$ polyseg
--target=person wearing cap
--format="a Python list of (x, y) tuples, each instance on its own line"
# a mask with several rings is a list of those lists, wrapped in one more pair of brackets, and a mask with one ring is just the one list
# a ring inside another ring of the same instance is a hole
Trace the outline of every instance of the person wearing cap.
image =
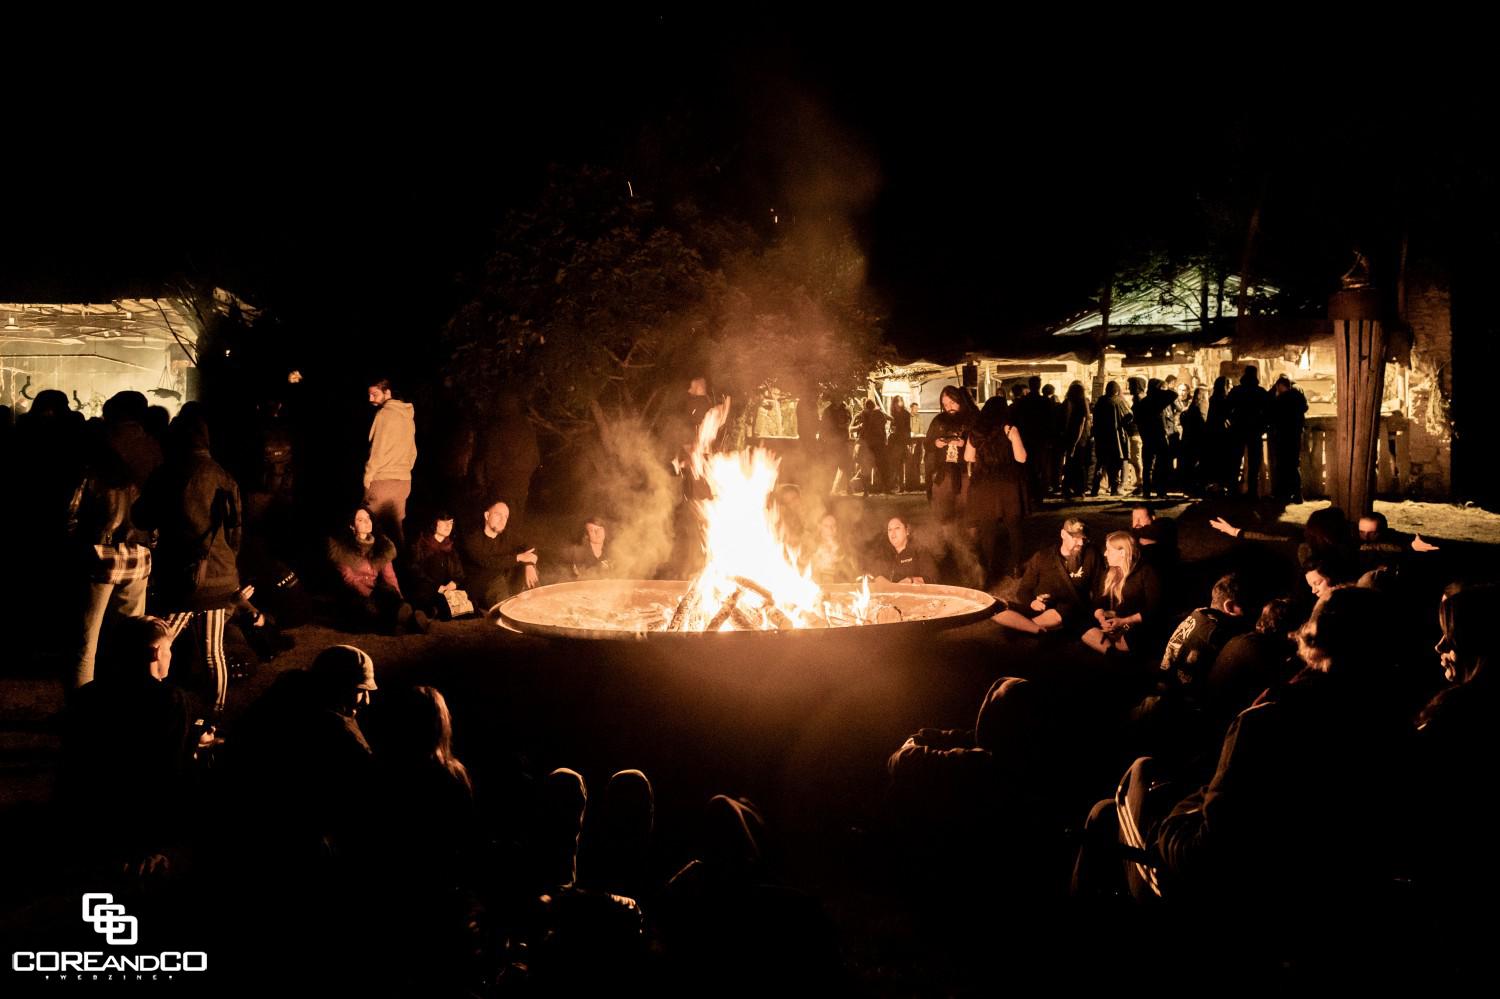
[(339, 644), (326, 648), (316, 657), (309, 670), (325, 695), (326, 706), (353, 718), (361, 707), (369, 704), (371, 693), (378, 690), (373, 660), (366, 652), (352, 645)]
[(1087, 528), (1083, 521), (1072, 517), (1062, 524), (1057, 548), (1043, 549), (1033, 554), (1024, 567), (1018, 585), (1016, 598), (992, 619), (1004, 627), (1031, 634), (1054, 631), (1067, 625), (1086, 621), (1092, 592), (1097, 582), (1099, 559), (1097, 551), (1087, 544)]

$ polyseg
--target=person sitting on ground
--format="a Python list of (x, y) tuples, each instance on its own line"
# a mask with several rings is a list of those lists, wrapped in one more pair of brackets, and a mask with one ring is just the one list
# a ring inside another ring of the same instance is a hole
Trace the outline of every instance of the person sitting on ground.
[(473, 582), (471, 593), (480, 599), (484, 608), (491, 609), (522, 588), (531, 589), (539, 584), (538, 559), (535, 548), (519, 540), (514, 530), (510, 530), (510, 508), (505, 501), (494, 501), (484, 509), (482, 522), (461, 534), (459, 544), (467, 575)]
[(375, 531), (373, 515), (368, 507), (359, 507), (355, 511), (347, 528), (330, 538), (327, 544), (328, 559), (342, 581), (340, 597), (347, 626), (360, 631), (378, 631), (394, 634), (408, 627), (424, 633), (429, 625), (427, 614), (419, 610), (414, 610), (403, 594), (394, 569), (396, 546), (390, 539)]
[(452, 720), (446, 700), (436, 688), (421, 686), (384, 694), (370, 730), (379, 787), (377, 828), (382, 859), (382, 932), (397, 956), (396, 970), (403, 980), (431, 980), (434, 973), (451, 982), (466, 980), (479, 950), (477, 884), (481, 875), (484, 843), (475, 808), (473, 789), (467, 770), (454, 753)]
[(1485, 584), (1446, 587), (1439, 608), (1441, 638), (1435, 649), (1450, 686), (1432, 698), (1418, 716), (1419, 786), (1427, 789), (1430, 841), (1425, 843), (1423, 873), (1427, 874), (1440, 898), (1455, 905), (1454, 911), (1468, 911), (1470, 906), (1492, 898), (1500, 880), (1500, 863), (1493, 847), (1493, 824), (1489, 818), (1490, 797), (1480, 791), (1492, 782), (1500, 756), (1500, 701), (1496, 695), (1496, 662), (1500, 647), (1494, 623), (1500, 619), (1500, 586)]
[(1202, 701), (1215, 724), (1227, 724), (1238, 713), (1248, 707), (1264, 692), (1287, 682), (1301, 667), (1292, 633), (1296, 630), (1295, 603), (1291, 598), (1279, 597), (1265, 604), (1251, 632), (1233, 635), (1218, 653), (1202, 685)]
[[(1107, 568), (1096, 591), (1094, 617), (1098, 625), (1083, 633), (1082, 641), (1100, 654), (1138, 650), (1149, 651), (1150, 639), (1158, 629), (1157, 617), (1161, 608), (1161, 584), (1155, 570), (1141, 558), (1139, 545), (1128, 531), (1116, 531), (1106, 537), (1105, 556)], [(1126, 638), (1134, 629), (1136, 637), (1133, 643)]]
[(812, 994), (842, 993), (837, 951), (830, 924), (814, 897), (781, 883), (774, 873), (766, 849), (767, 825), (756, 807), (747, 799), (716, 795), (708, 803), (699, 855), (668, 881), (657, 908), (661, 933), (661, 953), (668, 994), (702, 994), (723, 989), (725, 969), (734, 969), (736, 993), (766, 995), (795, 975)]
[(1385, 514), (1373, 511), (1360, 516), (1357, 526), (1361, 569), (1366, 571), (1385, 566), (1395, 566), (1410, 552), (1425, 553), (1440, 550), (1438, 546), (1424, 540), (1420, 534), (1408, 536), (1390, 529)]
[(1244, 611), (1241, 605), (1241, 583), (1233, 573), (1220, 578), (1213, 587), (1210, 606), (1196, 609), (1182, 621), (1168, 640), (1160, 665), (1162, 683), (1167, 687), (1192, 699), (1203, 685), (1224, 645), (1244, 628)]
[(1099, 574), (1099, 553), (1087, 543), (1087, 530), (1083, 521), (1073, 518), (1065, 521), (1060, 529), (1060, 545), (1042, 549), (1033, 554), (1026, 564), (1020, 577), (1015, 598), (993, 620), (1004, 627), (1031, 634), (1081, 627), (1088, 619), (1088, 612)]
[(1355, 582), (1347, 568), (1331, 559), (1313, 559), (1303, 565), (1304, 578), (1314, 601), (1320, 601), (1327, 598), (1334, 589), (1351, 585)]
[[(1321, 920), (1333, 905), (1354, 911), (1387, 895), (1393, 875), (1403, 866), (1398, 847), (1410, 841), (1403, 833), (1403, 809), (1380, 807), (1396, 789), (1408, 787), (1405, 778), (1415, 729), (1389, 688), (1392, 671), (1388, 637), (1378, 625), (1389, 613), (1388, 601), (1371, 590), (1339, 589), (1320, 601), (1298, 639), (1305, 668), (1284, 687), (1239, 714), (1226, 734), (1215, 774), (1208, 784), (1179, 803), (1155, 829), (1142, 829), (1143, 839), (1155, 848), (1164, 886), (1202, 898), (1229, 901), (1244, 912), (1276, 911), (1280, 929), (1296, 937), (1308, 929), (1297, 924), (1298, 915)], [(1371, 821), (1378, 811), (1381, 834), (1372, 836)]]
[(616, 578), (617, 574), (608, 542), (607, 528), (602, 517), (592, 516), (585, 521), (583, 535), (568, 551), (567, 559), (573, 579), (601, 579)]
[(374, 761), (360, 720), (377, 688), (374, 662), (366, 652), (348, 644), (322, 649), (308, 669), (284, 671), (230, 730), (219, 771), (224, 809), (210, 862), (216, 884), (221, 880), (237, 906), (223, 915), (228, 932), (255, 934), (273, 917), (295, 959), (307, 962), (331, 940), (342, 948), (376, 930), (372, 895), (381, 886), (363, 875), (360, 862), (373, 857), (380, 827), (373, 812), (379, 800)]
[(456, 595), (465, 590), (466, 580), (463, 563), (453, 539), (454, 518), (445, 510), (438, 512), (416, 540), (413, 548), (408, 572), (409, 592), (413, 605), (427, 614), (445, 620), (452, 620)]
[(859, 574), (858, 567), (853, 554), (842, 540), (839, 522), (835, 514), (827, 513), (819, 520), (817, 537), (812, 548), (811, 565), (814, 581), (821, 586), (853, 583)]
[(934, 557), (926, 549), (915, 544), (909, 525), (902, 516), (892, 516), (888, 522), (886, 532), (887, 543), (882, 548), (872, 567), (876, 579), (887, 582), (921, 584), (938, 582), (938, 568)]
[(1244, 625), (1240, 582), (1233, 573), (1220, 578), (1213, 587), (1210, 606), (1197, 608), (1179, 624), (1168, 640), (1159, 667), (1155, 693), (1148, 695), (1130, 713), (1135, 737), (1148, 745), (1150, 754), (1186, 762), (1212, 737), (1223, 732), (1206, 723), (1202, 704), (1207, 680), (1223, 647)]
[[(96, 677), (77, 691), (64, 716), (63, 751), (59, 777), (60, 798), (90, 820), (76, 827), (86, 850), (117, 861), (126, 861), (144, 874), (160, 869), (158, 858), (180, 833), (186, 808), (187, 770), (196, 743), (188, 702), (180, 687), (164, 682), (170, 673), (172, 637), (165, 623), (154, 617), (125, 617), (116, 623), (104, 648)], [(99, 815), (108, 815), (109, 822), (96, 821)]]

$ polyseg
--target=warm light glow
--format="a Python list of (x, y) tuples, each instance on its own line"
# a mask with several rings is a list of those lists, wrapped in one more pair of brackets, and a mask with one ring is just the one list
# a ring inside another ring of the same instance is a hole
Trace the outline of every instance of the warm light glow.
[(821, 588), (812, 580), (810, 568), (798, 568), (796, 548), (802, 539), (785, 537), (776, 505), (767, 501), (777, 486), (780, 459), (762, 447), (734, 453), (709, 453), (727, 416), (727, 404), (706, 414), (692, 460), (693, 472), (708, 484), (712, 497), (698, 502), (706, 561), (704, 569), (692, 583), (692, 599), (680, 627), (684, 630), (772, 630), (826, 623)]

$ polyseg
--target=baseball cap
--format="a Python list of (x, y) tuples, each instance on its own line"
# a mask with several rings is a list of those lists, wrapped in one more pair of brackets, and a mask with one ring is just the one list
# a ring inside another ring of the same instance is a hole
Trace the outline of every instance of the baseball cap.
[(342, 682), (346, 682), (360, 689), (372, 691), (377, 689), (374, 662), (368, 654), (354, 646), (341, 644), (328, 647), (318, 654), (310, 668), (311, 672)]

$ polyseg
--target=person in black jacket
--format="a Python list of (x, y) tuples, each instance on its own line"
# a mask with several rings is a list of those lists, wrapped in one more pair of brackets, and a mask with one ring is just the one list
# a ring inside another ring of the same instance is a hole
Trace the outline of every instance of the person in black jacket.
[(451, 619), (450, 605), (446, 593), (466, 589), (466, 579), (462, 559), (453, 538), (454, 518), (445, 511), (440, 511), (416, 540), (407, 574), (407, 592), (413, 606), (432, 616), (446, 620)]
[(221, 714), (227, 700), (228, 670), (223, 644), (224, 627), (241, 594), (236, 558), (241, 536), (241, 500), (237, 482), (211, 457), (208, 425), (198, 412), (184, 409), (172, 423), (168, 459), (150, 478), (133, 515), (138, 527), (158, 530), (159, 539), (153, 558), (150, 601), (175, 636), (190, 625), (213, 685), (213, 711)]
[(969, 432), (977, 420), (978, 410), (969, 394), (958, 386), (948, 385), (941, 391), (941, 411), (930, 421), (925, 434), (930, 502), (934, 512), (945, 528), (956, 520), (959, 514), (963, 489), (968, 470), (963, 455)]
[(913, 583), (918, 584), (938, 582), (938, 567), (931, 553), (915, 544), (912, 538), (909, 526), (903, 517), (895, 516), (888, 521), (886, 534), (888, 542), (871, 567), (877, 579), (899, 583)]
[(1269, 401), (1269, 420), (1272, 455), (1272, 497), (1286, 503), (1301, 503), (1303, 499), (1300, 472), (1303, 430), (1308, 406), (1305, 396), (1286, 375), (1281, 375), (1274, 384)]
[(1258, 495), (1260, 470), (1262, 465), (1262, 442), (1267, 422), (1268, 393), (1259, 383), (1258, 369), (1253, 365), (1246, 365), (1239, 384), (1227, 395), (1228, 425), (1231, 457), (1229, 463), (1231, 475), (1237, 474), (1240, 455), (1245, 455), (1243, 491), (1252, 498)]
[(1096, 592), (1094, 615), (1097, 624), (1081, 636), (1085, 644), (1101, 653), (1141, 650), (1148, 654), (1153, 652), (1154, 639), (1160, 630), (1159, 616), (1162, 604), (1161, 584), (1155, 570), (1140, 555), (1140, 549), (1133, 535), (1126, 531), (1116, 531), (1106, 537), (1105, 558), (1108, 567)]
[(473, 583), (470, 597), (484, 600), (482, 605), (476, 601), (475, 607), (492, 608), (523, 587), (529, 589), (538, 585), (538, 558), (534, 548), (518, 540), (513, 530), (509, 530), (510, 510), (504, 501), (495, 501), (485, 508), (482, 522), (460, 536), (459, 545), (467, 576)]
[(992, 619), (1004, 627), (1031, 634), (1037, 634), (1080, 625), (1086, 621), (1099, 574), (1099, 553), (1087, 544), (1087, 530), (1084, 522), (1075, 518), (1065, 521), (1060, 530), (1058, 547), (1039, 550), (1027, 561), (1020, 578), (1015, 600)]
[(1089, 495), (1098, 496), (1101, 479), (1107, 475), (1111, 495), (1119, 495), (1122, 487), (1124, 464), (1130, 453), (1134, 421), (1129, 408), (1122, 399), (1119, 384), (1112, 381), (1106, 385), (1105, 395), (1096, 402), (1093, 412), (1092, 429), (1096, 463)]

